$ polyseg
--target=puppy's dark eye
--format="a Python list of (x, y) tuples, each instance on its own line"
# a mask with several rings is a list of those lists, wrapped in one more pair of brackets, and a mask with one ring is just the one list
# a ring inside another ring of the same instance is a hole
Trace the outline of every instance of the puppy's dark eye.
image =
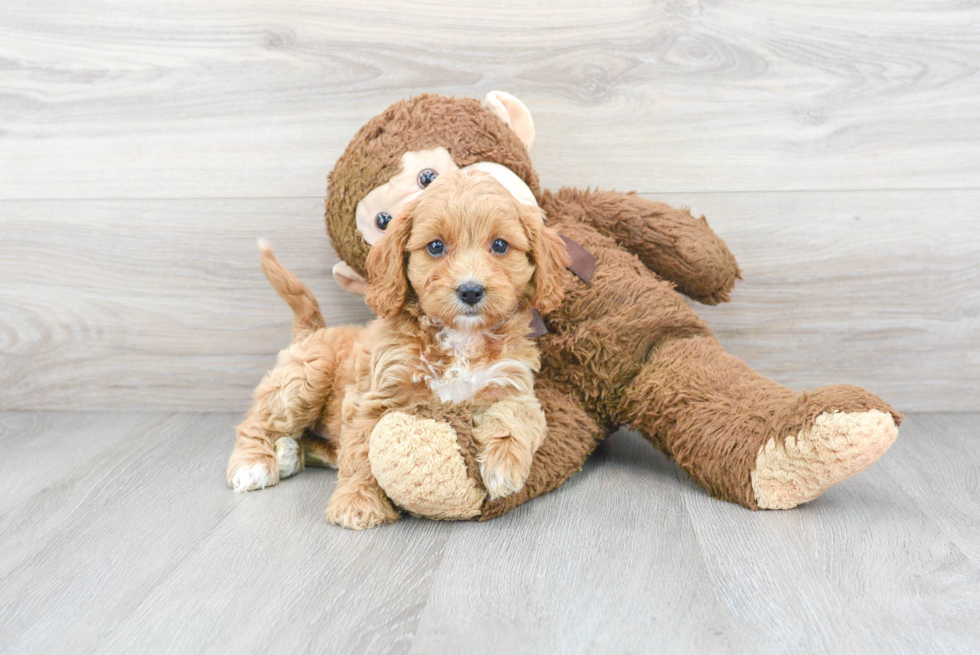
[(385, 231), (388, 225), (392, 218), (390, 214), (386, 212), (379, 212), (376, 216), (376, 225), (380, 230)]
[(418, 175), (417, 182), (420, 188), (424, 189), (434, 181), (438, 175), (438, 173), (431, 169), (423, 169)]
[(497, 239), (492, 242), (491, 248), (494, 253), (500, 254), (504, 254), (508, 251), (509, 247), (508, 243), (502, 239)]
[(427, 250), (429, 254), (433, 256), (437, 256), (443, 254), (445, 249), (444, 243), (439, 240), (434, 240), (427, 245)]

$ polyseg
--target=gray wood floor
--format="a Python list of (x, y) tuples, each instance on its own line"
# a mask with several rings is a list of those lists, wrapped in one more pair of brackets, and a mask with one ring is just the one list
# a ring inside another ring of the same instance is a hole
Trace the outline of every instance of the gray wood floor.
[(0, 415), (0, 652), (30, 653), (555, 652), (845, 652), (968, 653), (980, 650), (980, 414), (910, 415), (895, 446), (878, 465), (796, 511), (755, 513), (709, 498), (641, 439), (626, 433), (611, 436), (583, 471), (562, 488), (490, 523), (440, 523), (411, 518), (361, 534), (326, 525), (322, 513), (336, 474), (312, 469), (271, 489), (239, 496), (224, 487), (223, 470), (237, 416), (231, 414), (7, 412)]

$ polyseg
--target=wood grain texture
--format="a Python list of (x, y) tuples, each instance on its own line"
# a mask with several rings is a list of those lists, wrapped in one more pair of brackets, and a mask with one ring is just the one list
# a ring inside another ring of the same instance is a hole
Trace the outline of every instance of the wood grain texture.
[(368, 320), (361, 302), (336, 291), (327, 274), (334, 260), (319, 218), (325, 175), (356, 129), (392, 101), (423, 91), (480, 96), (493, 87), (510, 90), (526, 100), (538, 120), (535, 161), (546, 188), (564, 184), (647, 191), (652, 197), (695, 207), (730, 242), (747, 274), (731, 306), (702, 310), (727, 346), (762, 371), (798, 389), (842, 381), (867, 385), (905, 410), (980, 410), (980, 304), (976, 272), (980, 171), (980, 4), (964, 2), (858, 3), (622, 2), (600, 8), (589, 2), (448, 3), (384, 0), (367, 9), (354, 3), (161, 0), (150, 4), (86, 0), (38, 0), (27, 7), (0, 2), (0, 409), (239, 410), (288, 333), (288, 314), (257, 271), (252, 240), (264, 235), (319, 295), (332, 323)]
[(885, 458), (879, 467), (892, 481), (900, 483), (903, 493), (903, 501), (911, 502), (952, 540), (951, 548), (959, 551), (980, 567), (980, 463), (971, 455), (977, 451), (980, 437), (980, 423), (976, 415), (965, 413), (921, 416), (913, 415), (901, 428), (908, 433), (932, 435), (927, 446), (902, 438), (893, 447), (898, 455)]
[(324, 300), (324, 311), (330, 323), (366, 322), (371, 316), (360, 298), (340, 292), (329, 273), (335, 258), (323, 229), (321, 203), (313, 199), (237, 201), (17, 202), (3, 205), (0, 236), (6, 245), (0, 254), (0, 353), (0, 408), (43, 406), (50, 409), (121, 408), (240, 409), (247, 404), (253, 386), (274, 361), (273, 353), (288, 344), (292, 314), (267, 283), (258, 265), (257, 237), (264, 236), (277, 248), (284, 261)]
[[(9, 465), (47, 483), (0, 516), (0, 532), (4, 546), (0, 607), (0, 650), (7, 652), (92, 652), (97, 646), (112, 652), (201, 652), (205, 651), (288, 652), (285, 643), (309, 642), (316, 633), (325, 643), (319, 652), (376, 652), (375, 644), (396, 645), (406, 631), (405, 620), (422, 608), (431, 574), (450, 529), (448, 524), (409, 522), (401, 530), (364, 533), (328, 530), (323, 515), (334, 477), (318, 470), (305, 477), (302, 484), (280, 486), (275, 494), (235, 495), (224, 484), (224, 463), (231, 451), (235, 416), (190, 414), (128, 416), (87, 414), (25, 415), (2, 415), (3, 433), (34, 445), (33, 453), (17, 452)], [(101, 446), (121, 441), (120, 446), (78, 461), (57, 446), (60, 434)], [(343, 626), (342, 632), (314, 629), (320, 624)], [(103, 435), (90, 435), (97, 426)]]
[[(330, 324), (366, 322), (371, 317), (360, 299), (338, 290), (328, 272), (336, 259), (324, 234), (318, 199), (242, 199), (238, 200), (0, 201), (0, 409), (245, 410), (253, 387), (288, 342), (292, 315), (267, 284), (257, 264), (256, 237), (268, 237), (280, 256), (316, 292)], [(729, 350), (763, 372), (799, 390), (842, 381), (865, 385), (905, 411), (980, 409), (980, 191), (673, 194), (651, 196), (707, 214), (713, 227), (729, 244), (745, 272), (730, 305), (699, 309)]]
[(232, 0), (202, 3), (186, 0), (126, 4), (104, 0), (38, 0), (0, 6), (0, 198), (320, 197), (326, 173), (360, 124), (397, 99), (425, 91), (479, 97), (498, 87), (524, 99), (538, 120), (539, 136), (534, 155), (545, 186), (595, 185), (648, 192), (924, 188), (976, 188), (980, 168), (980, 5), (960, 1), (771, 3), (631, 0), (598, 6), (593, 2), (443, 2), (390, 0), (374, 3)]
[(234, 414), (26, 413), (0, 413), (0, 544), (0, 651), (24, 653), (241, 652), (419, 653), (492, 652), (620, 653), (658, 650), (680, 653), (731, 652), (775, 653), (870, 652), (969, 653), (980, 650), (980, 533), (976, 529), (979, 414), (910, 416), (897, 443), (878, 465), (795, 511), (755, 513), (708, 497), (644, 441), (626, 432), (611, 437), (567, 485), (488, 523), (442, 523), (411, 519), (358, 534), (327, 525), (322, 513), (336, 473), (314, 468), (267, 490), (238, 496), (225, 487), (223, 472), (233, 439)]
[[(638, 437), (623, 433), (610, 438), (590, 459), (582, 471), (557, 492), (541, 497), (488, 524), (462, 523), (454, 527), (412, 645), (411, 653), (468, 652), (472, 644), (492, 644), (492, 652), (634, 653), (639, 652), (751, 652), (735, 617), (727, 611), (708, 573), (683, 497), (690, 486), (669, 462)], [(481, 608), (473, 613), (463, 608)]]
[[(980, 647), (980, 633), (974, 627), (980, 614), (980, 570), (939, 525), (948, 515), (974, 503), (962, 477), (955, 477), (959, 489), (944, 498), (938, 491), (931, 498), (948, 503), (949, 509), (934, 514), (924, 513), (904, 492), (904, 478), (889, 476), (882, 466), (876, 465), (796, 512), (765, 512), (747, 517), (693, 488), (685, 499), (710, 578), (723, 588), (726, 608), (744, 621), (740, 628), (769, 640), (777, 638), (782, 652), (893, 652), (897, 653), (968, 652)], [(886, 454), (881, 463), (899, 459), (906, 463), (931, 449), (935, 434), (930, 414), (920, 422), (902, 429), (899, 452)], [(947, 469), (930, 468), (929, 477), (953, 476)], [(976, 441), (977, 431), (961, 432), (962, 439)]]
[[(696, 213), (706, 213), (713, 227), (723, 236), (743, 268), (743, 276), (729, 304), (698, 310), (718, 334), (724, 346), (758, 370), (791, 387), (802, 390), (833, 383), (856, 383), (881, 394), (901, 411), (971, 411), (980, 409), (980, 208), (979, 192), (907, 192), (859, 193), (705, 194), (689, 200)], [(665, 197), (678, 204), (685, 202), (680, 194)]]

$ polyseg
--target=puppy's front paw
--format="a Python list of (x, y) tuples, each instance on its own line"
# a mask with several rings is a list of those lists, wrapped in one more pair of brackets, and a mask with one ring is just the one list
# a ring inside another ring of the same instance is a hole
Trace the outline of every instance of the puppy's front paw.
[(389, 500), (381, 495), (367, 490), (353, 489), (338, 489), (330, 498), (326, 512), (326, 518), (329, 523), (353, 530), (360, 530), (374, 527), (383, 523), (393, 522), (398, 519), (399, 515)]
[(510, 495), (522, 489), (530, 472), (532, 456), (530, 452), (514, 439), (510, 437), (502, 437), (489, 440), (479, 457), (480, 471), (485, 487), (491, 500)]
[(240, 462), (233, 462), (228, 471), (228, 484), (235, 492), (245, 492), (276, 485), (279, 481), (279, 472), (274, 459), (270, 457), (258, 459), (248, 463)]

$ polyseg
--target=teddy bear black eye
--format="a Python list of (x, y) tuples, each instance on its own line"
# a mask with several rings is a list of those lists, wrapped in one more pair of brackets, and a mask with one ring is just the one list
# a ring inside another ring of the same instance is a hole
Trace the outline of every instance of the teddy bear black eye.
[(434, 240), (427, 245), (427, 250), (429, 254), (433, 256), (437, 256), (443, 254), (445, 249), (444, 243), (440, 240)]
[(418, 175), (417, 181), (420, 188), (424, 189), (434, 181), (439, 174), (432, 169), (428, 169), (428, 168), (421, 171)]
[(504, 254), (508, 251), (509, 247), (508, 243), (502, 239), (495, 239), (492, 243), (491, 248), (494, 253), (500, 254)]
[(392, 218), (391, 214), (387, 212), (379, 212), (376, 216), (376, 225), (380, 230), (385, 231), (388, 225)]

